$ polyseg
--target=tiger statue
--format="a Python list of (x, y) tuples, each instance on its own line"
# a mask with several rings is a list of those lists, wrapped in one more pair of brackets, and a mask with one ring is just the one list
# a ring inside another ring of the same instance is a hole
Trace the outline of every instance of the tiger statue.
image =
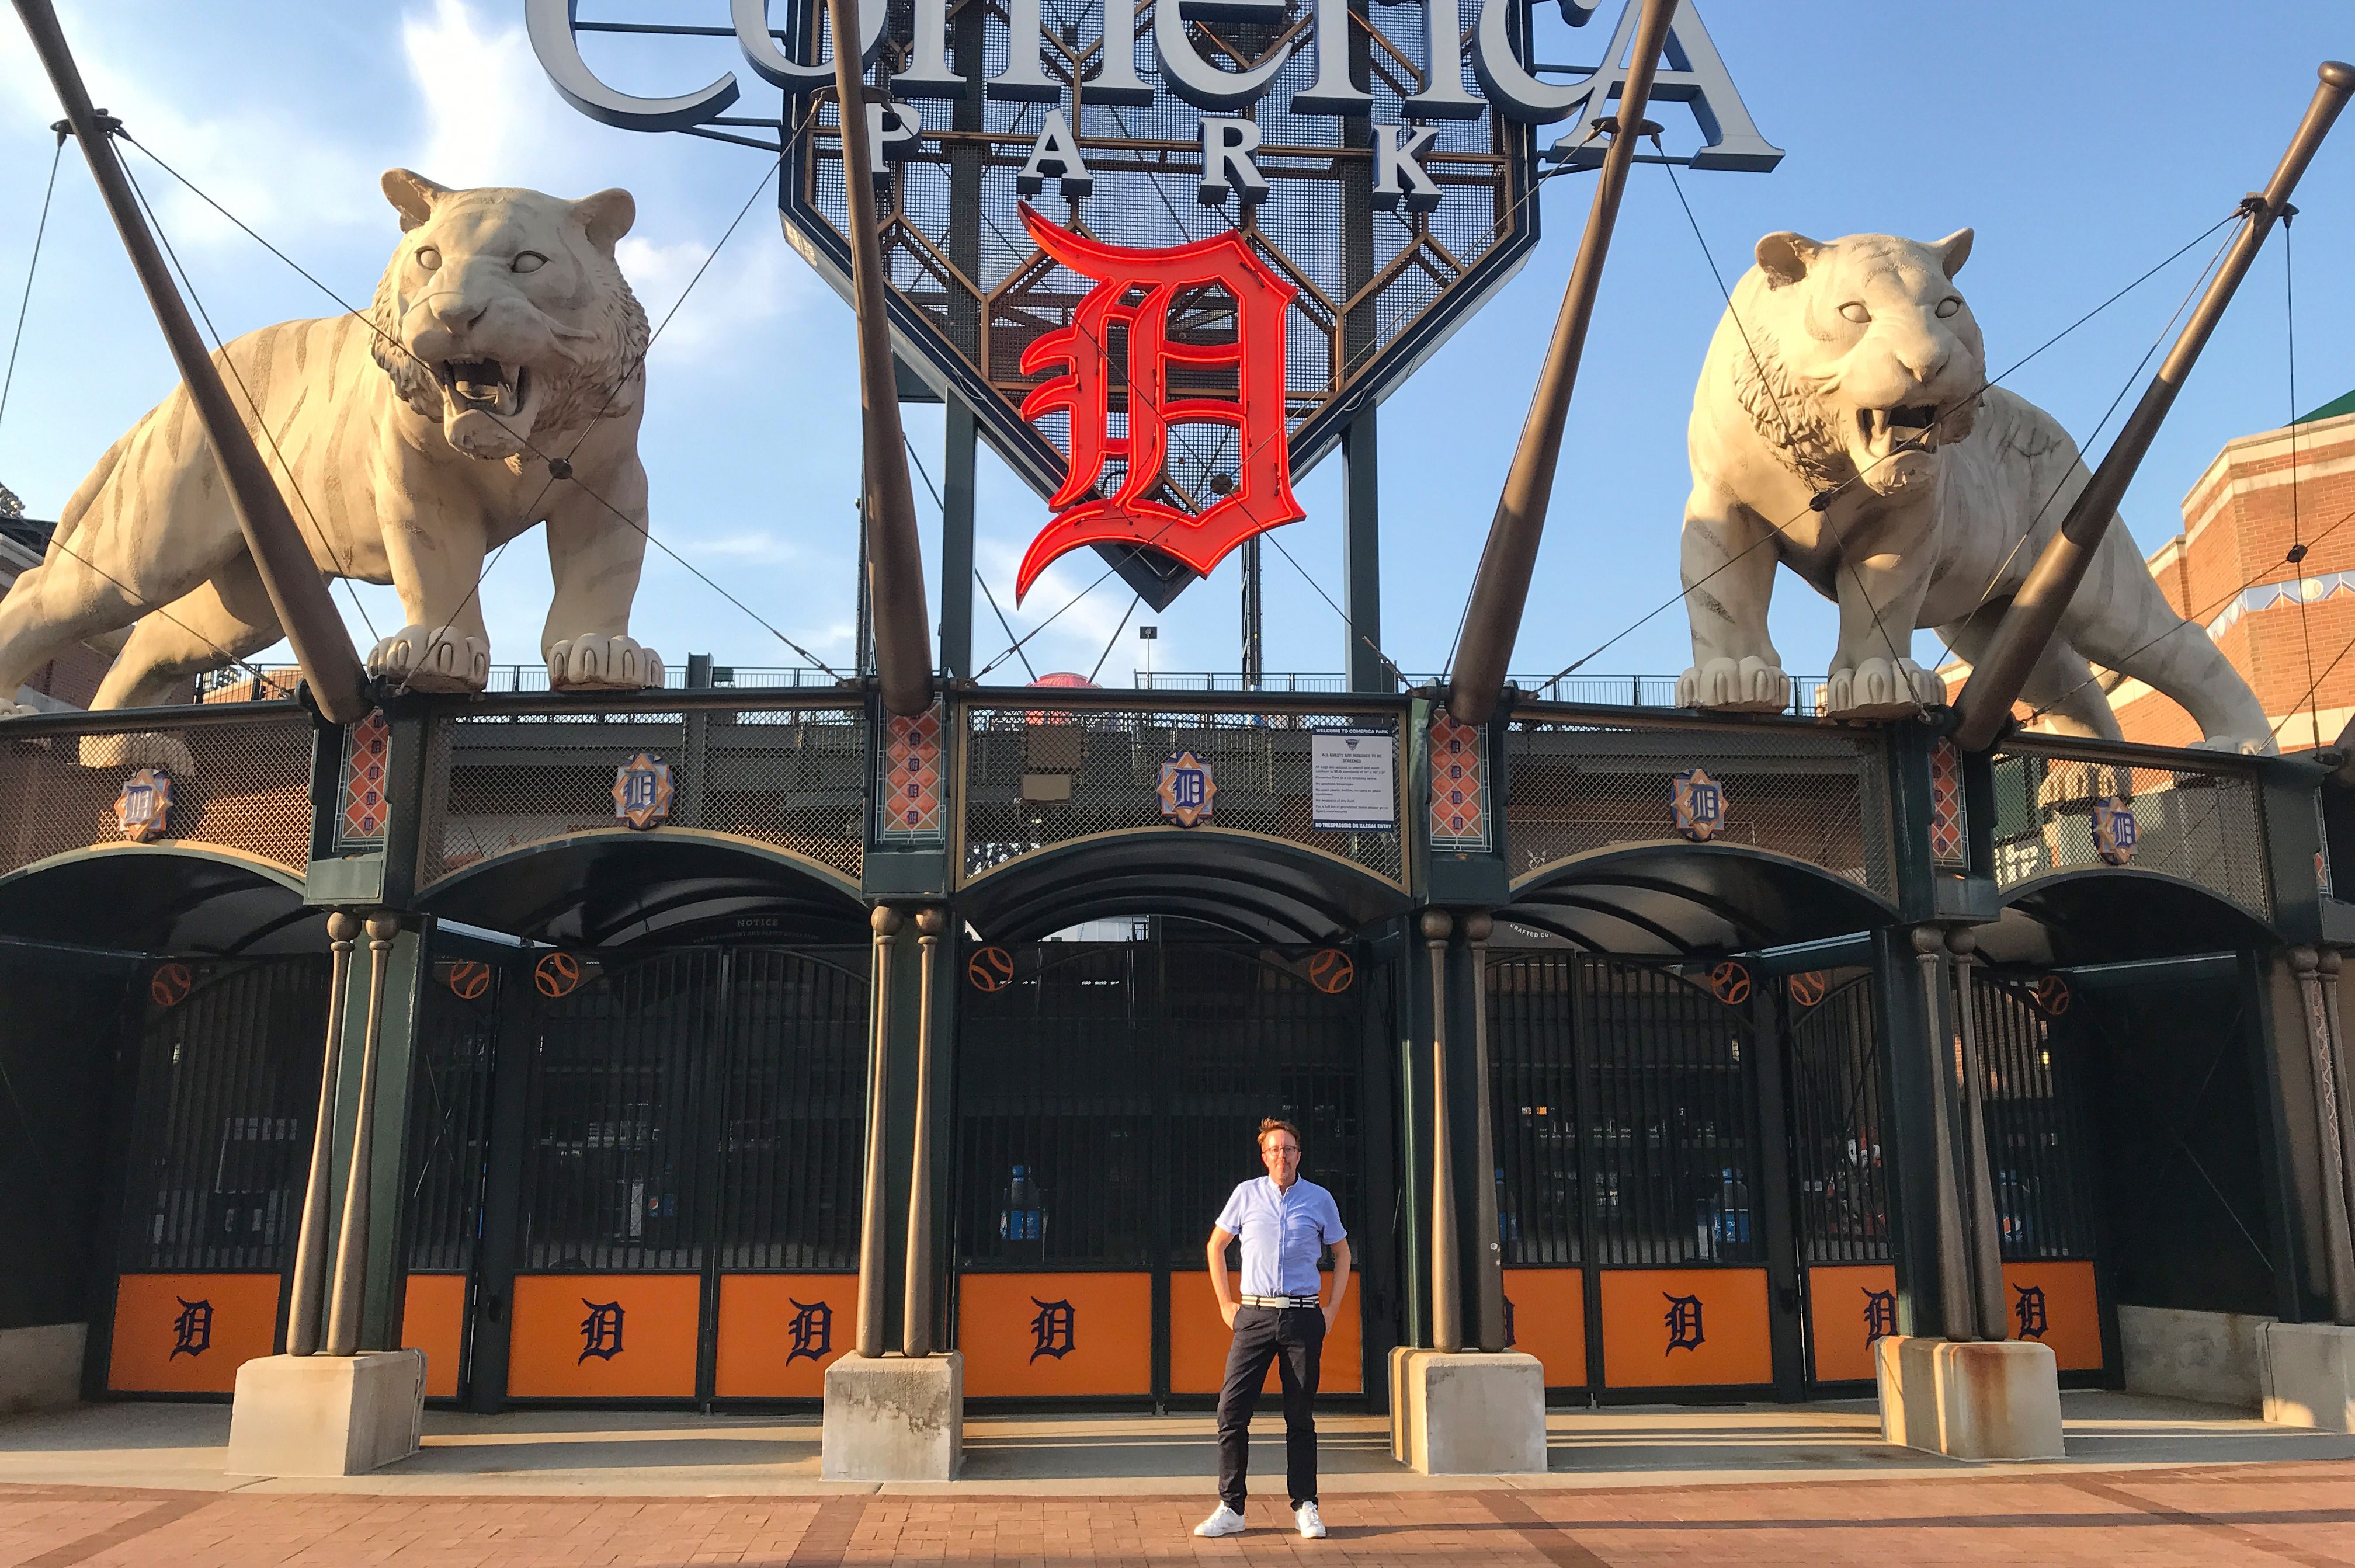
[[(1909, 656), (1914, 630), (1933, 626), (1966, 662), (1983, 656), (2003, 611), (2090, 477), (2073, 441), (2051, 414), (1987, 380), (1981, 329), (1953, 282), (1972, 251), (1971, 229), (1930, 243), (1865, 234), (1823, 243), (1786, 230), (1764, 237), (1713, 336), (1697, 386), (1688, 435), (1692, 487), (1682, 527), (1681, 562), (1694, 655), (1677, 688), (1679, 706), (1744, 711), (1777, 711), (1789, 702), (1789, 680), (1768, 633), (1768, 607), (1778, 565), (1786, 565), (1839, 608), (1838, 642), (1820, 706), (1835, 719), (1889, 718), (1946, 700), (1941, 681)], [(2262, 704), (2203, 631), (2169, 607), (2122, 523), (2112, 521), (2059, 628), (2019, 694), (2052, 731), (2118, 739), (2121, 730), (2090, 664), (2143, 681), (2184, 707), (2211, 748), (2266, 752), (2276, 750)]]
[[(575, 201), (517, 188), (451, 189), (402, 168), (381, 179), (403, 231), (366, 319), (356, 314), (282, 323), (238, 337), (212, 357), (323, 575), (393, 585), (407, 624), (379, 638), (367, 659), (370, 672), (425, 691), (477, 691), (486, 684), (491, 650), (477, 588), (487, 552), (544, 522), (554, 588), (540, 649), (557, 689), (630, 689), (661, 685), (663, 662), (627, 634), (647, 538), (647, 480), (637, 452), (648, 324), (614, 257), (636, 214), (630, 193), (612, 188)], [(0, 693), (11, 694), (58, 650), (80, 641), (120, 649), (92, 703), (97, 709), (155, 705), (188, 677), (243, 660), (278, 642), (282, 633), (240, 528), (222, 473), (185, 386), (176, 388), (103, 455), (64, 507), (45, 558), (0, 599)]]

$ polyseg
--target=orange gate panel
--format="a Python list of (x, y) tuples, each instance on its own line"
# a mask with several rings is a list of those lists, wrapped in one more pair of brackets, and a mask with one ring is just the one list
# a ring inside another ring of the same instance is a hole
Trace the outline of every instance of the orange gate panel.
[(1152, 1388), (1152, 1276), (1147, 1273), (965, 1274), (959, 1283), (958, 1347), (964, 1356), (964, 1392), (973, 1396), (1149, 1395)]
[(413, 1273), (407, 1276), (402, 1319), (402, 1347), (423, 1350), (427, 1356), (426, 1393), (429, 1398), (454, 1399), (458, 1397), (468, 1279), (464, 1275)]
[(108, 1372), (108, 1389), (122, 1392), (233, 1392), (238, 1368), (247, 1360), (272, 1355), (275, 1349), (282, 1277), (274, 1274), (142, 1274), (119, 1275)]
[(1544, 1366), (1544, 1383), (1548, 1388), (1584, 1387), (1588, 1381), (1582, 1268), (1506, 1269), (1503, 1287), (1508, 1305), (1508, 1348), (1537, 1357)]
[(858, 1275), (723, 1275), (719, 1287), (715, 1395), (723, 1398), (823, 1398), (826, 1368), (856, 1345)]
[(699, 1275), (518, 1275), (514, 1283), (508, 1392), (513, 1397), (604, 1399), (695, 1397), (701, 1283)]
[(1763, 1269), (1709, 1268), (1654, 1270), (1604, 1270), (1600, 1275), (1604, 1384), (1612, 1388), (1742, 1385), (1773, 1382), (1766, 1272)]
[[(1207, 1273), (1180, 1271), (1171, 1275), (1170, 1334), (1170, 1391), (1177, 1393), (1217, 1393), (1222, 1389), (1232, 1333), (1220, 1317)], [(1363, 1390), (1360, 1279), (1354, 1279), (1339, 1317), (1327, 1334), (1320, 1366), (1320, 1393), (1362, 1393)], [(1280, 1372), (1272, 1363), (1263, 1389), (1270, 1393), (1281, 1391)], [(1325, 1295), (1330, 1298), (1330, 1275), (1325, 1276)]]
[(1812, 1354), (1813, 1378), (1818, 1381), (1872, 1380), (1876, 1375), (1871, 1347), (1873, 1339), (1897, 1331), (1893, 1264), (1814, 1267), (1807, 1270), (1807, 1327)]
[(2011, 1339), (2035, 1339), (2053, 1349), (2060, 1371), (2093, 1371), (2103, 1367), (2102, 1338), (2094, 1264), (2089, 1262), (2058, 1262), (2051, 1263), (2008, 1263), (2002, 1265)]

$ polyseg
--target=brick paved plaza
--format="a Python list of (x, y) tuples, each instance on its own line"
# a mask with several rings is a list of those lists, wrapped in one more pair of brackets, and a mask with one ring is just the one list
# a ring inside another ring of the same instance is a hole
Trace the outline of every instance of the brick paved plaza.
[(177, 1568), (242, 1568), (250, 1564), (565, 1565), (1211, 1563), (1923, 1563), (2355, 1564), (2355, 1465), (2334, 1462), (2135, 1471), (1553, 1489), (1492, 1488), (1353, 1495), (1332, 1501), (1328, 1541), (1300, 1541), (1275, 1504), (1253, 1501), (1252, 1532), (1235, 1541), (1197, 1541), (1188, 1532), (1204, 1509), (1197, 1498), (887, 1496), (678, 1499), (220, 1494), (35, 1486), (0, 1488), (0, 1563), (16, 1568), (159, 1563)]
[(1211, 1504), (1208, 1416), (1120, 1414), (969, 1419), (964, 1479), (946, 1485), (875, 1488), (819, 1478), (815, 1424), (805, 1416), (706, 1416), (682, 1412), (429, 1413), (424, 1451), (377, 1474), (335, 1481), (225, 1475), (226, 1406), (119, 1403), (0, 1420), (0, 1568), (395, 1564), (432, 1568), (730, 1564), (1321, 1563), (1338, 1564), (1798, 1564), (2286, 1563), (2355, 1568), (2355, 1437), (2273, 1425), (2219, 1407), (2085, 1390), (2066, 1394), (2068, 1461), (1973, 1467), (1881, 1444), (1870, 1403), (1556, 1411), (1550, 1421), (1550, 1474), (1505, 1481), (1416, 1477), (1390, 1460), (1381, 1417), (1333, 1412), (1322, 1418), (1327, 1541), (1300, 1541), (1267, 1482), (1281, 1472), (1281, 1423), (1257, 1424), (1250, 1533), (1237, 1540), (1198, 1541), (1188, 1532)]

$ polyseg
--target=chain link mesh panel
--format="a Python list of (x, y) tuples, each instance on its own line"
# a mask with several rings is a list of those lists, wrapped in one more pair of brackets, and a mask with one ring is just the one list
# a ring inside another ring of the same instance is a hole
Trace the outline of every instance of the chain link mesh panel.
[[(1994, 760), (1996, 879), (2005, 888), (2041, 876), (2115, 864), (2190, 880), (2263, 917), (2270, 911), (2270, 888), (2259, 781), (2252, 771), (2225, 763), (2212, 769), (2130, 766), (2108, 759), (2041, 748), (1999, 752)], [(2127, 845), (2119, 854), (2115, 816), (2122, 807), (2127, 815)], [(2097, 832), (2097, 812), (2110, 826)]]
[(1163, 763), (1186, 752), (1209, 767), (1215, 790), (1205, 826), (1267, 836), (1334, 854), (1397, 884), (1403, 880), (1401, 832), (1316, 830), (1313, 826), (1312, 738), (1318, 731), (1373, 729), (1392, 736), (1395, 755), (1402, 752), (1395, 711), (1259, 714), (1163, 710), (1047, 710), (976, 706), (966, 709), (964, 869), (969, 878), (1039, 849), (1108, 832), (1167, 826), (1159, 792)]
[(450, 716), (432, 721), (421, 880), (431, 882), (513, 848), (616, 825), (615, 771), (642, 751), (670, 764), (675, 793), (666, 825), (744, 837), (808, 858), (856, 880), (863, 857), (867, 735), (861, 709), (836, 706), (661, 713), (581, 713)]
[(94, 717), (90, 725), (0, 739), (0, 870), (12, 870), (69, 850), (124, 842), (126, 835), (115, 809), (127, 780), (138, 768), (153, 768), (169, 778), (171, 794), (163, 838), (237, 849), (301, 873), (308, 864), (312, 820), (309, 788), (314, 735), (307, 714), (295, 710), (257, 715), (251, 722), (197, 725), (176, 730), (131, 729)]
[(1536, 720), (1515, 720), (1507, 753), (1507, 838), (1517, 879), (1572, 856), (1614, 845), (1681, 840), (1672, 812), (1672, 779), (1686, 769), (1703, 768), (1723, 789), (1724, 816), (1713, 838), (1802, 859), (1886, 897), (1894, 897), (1886, 760), (1879, 741), (1866, 735), (1785, 731), (1654, 730)]

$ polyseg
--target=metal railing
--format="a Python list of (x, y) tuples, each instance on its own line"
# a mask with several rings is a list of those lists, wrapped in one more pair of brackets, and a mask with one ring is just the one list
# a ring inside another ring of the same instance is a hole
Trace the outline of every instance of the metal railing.
[[(256, 673), (242, 667), (209, 672), (197, 677), (193, 700), (200, 704), (292, 699), (300, 677), (298, 668), (272, 667)], [(811, 667), (713, 667), (709, 687), (718, 689), (762, 690), (837, 688), (837, 678), (828, 671)], [(544, 664), (518, 664), (490, 666), (485, 693), (545, 693), (552, 688)], [(687, 667), (684, 664), (666, 666), (664, 689), (689, 689)]]
[[(1516, 675), (1508, 678), (1525, 698), (1536, 700), (1673, 709), (1678, 676), (1596, 674), (1568, 676)], [(1346, 675), (1336, 672), (1268, 672), (1260, 677), (1255, 687), (1248, 686), (1239, 672), (1167, 671), (1137, 670), (1133, 673), (1136, 688), (1197, 691), (1340, 692), (1348, 689)], [(1793, 676), (1790, 714), (1813, 719), (1823, 677)], [(1436, 672), (1409, 673), (1404, 677), (1408, 686), (1444, 685), (1445, 677)]]

